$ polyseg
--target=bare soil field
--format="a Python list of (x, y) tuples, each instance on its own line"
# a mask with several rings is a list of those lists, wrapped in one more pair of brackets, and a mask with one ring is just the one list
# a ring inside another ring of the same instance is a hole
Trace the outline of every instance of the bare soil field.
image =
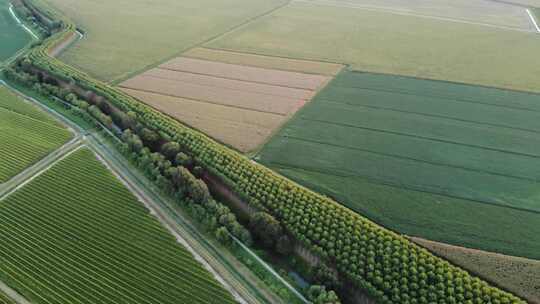
[(280, 57), (264, 56), (253, 54), (206, 48), (194, 48), (182, 54), (183, 57), (215, 61), (233, 64), (238, 64), (256, 67), (289, 71), (313, 74), (317, 74), (331, 76), (335, 76), (343, 68), (342, 64), (319, 62), (321, 61), (315, 61), (292, 59)]
[(540, 261), (504, 255), (445, 244), (431, 241), (420, 238), (410, 238), (415, 242), (436, 254), (484, 278), (528, 300), (529, 303), (534, 304), (540, 303)]
[(317, 89), (323, 86), (328, 80), (330, 76), (293, 72), (188, 58), (176, 58), (170, 62), (127, 80), (119, 85), (124, 91), (163, 112), (243, 152), (250, 152), (260, 146), (291, 116), (315, 95)]
[(182, 57), (178, 57), (160, 66), (160, 68), (192, 73), (245, 81), (251, 82), (262, 83), (279, 86), (312, 90), (316, 90), (321, 84), (328, 80), (326, 76), (292, 72), (252, 67), (190, 58)]

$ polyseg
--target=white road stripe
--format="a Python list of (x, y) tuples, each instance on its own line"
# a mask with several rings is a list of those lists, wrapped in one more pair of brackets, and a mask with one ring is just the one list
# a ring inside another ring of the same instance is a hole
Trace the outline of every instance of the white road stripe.
[(535, 18), (529, 9), (526, 9), (527, 12), (529, 16), (537, 31), (538, 32), (540, 33), (540, 28)]
[(368, 6), (349, 4), (338, 3), (333, 1), (327, 1), (293, 0), (292, 3), (306, 3), (314, 5), (334, 7), (341, 8), (347, 8), (364, 10), (369, 11), (383, 12), (396, 15), (409, 16), (444, 21), (458, 23), (468, 24), (501, 29), (514, 31), (531, 33), (535, 33), (535, 31), (531, 30), (522, 29), (515, 27), (506, 26), (480, 22), (469, 21), (458, 19), (428, 15), (414, 13), (410, 13), (404, 10), (399, 10), (390, 8), (386, 8), (373, 6)]

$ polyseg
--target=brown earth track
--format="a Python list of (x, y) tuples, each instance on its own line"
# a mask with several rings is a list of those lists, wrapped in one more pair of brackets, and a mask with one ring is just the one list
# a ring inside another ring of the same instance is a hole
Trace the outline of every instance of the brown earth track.
[(253, 150), (265, 141), (268, 136), (286, 120), (285, 116), (268, 113), (264, 113), (207, 103), (181, 98), (163, 95), (130, 89), (122, 88), (122, 90), (155, 108), (189, 125), (206, 133), (216, 139), (232, 146), (243, 152), (247, 152)]
[(193, 48), (182, 54), (183, 57), (187, 57), (206, 60), (217, 61), (225, 63), (244, 65), (262, 68), (273, 69), (296, 72), (332, 76), (337, 75), (343, 68), (342, 64), (303, 60), (288, 58), (267, 56), (216, 49), (204, 48)]
[(231, 79), (289, 87), (302, 89), (315, 90), (328, 80), (326, 76), (268, 69), (217, 62), (183, 57), (178, 57), (160, 66), (160, 68), (219, 77)]
[(279, 97), (256, 93), (244, 92), (243, 91), (192, 84), (148, 76), (143, 74), (124, 82), (119, 86), (123, 87), (177, 97), (192, 99), (223, 105), (263, 112), (285, 115), (298, 109), (299, 105), (303, 104), (304, 100), (283, 97)]
[(143, 75), (178, 81), (188, 83), (208, 86), (211, 87), (225, 88), (247, 92), (264, 94), (279, 97), (284, 97), (302, 99), (307, 100), (313, 97), (314, 92), (310, 90), (284, 87), (258, 83), (223, 78), (205, 75), (155, 68), (144, 73)]

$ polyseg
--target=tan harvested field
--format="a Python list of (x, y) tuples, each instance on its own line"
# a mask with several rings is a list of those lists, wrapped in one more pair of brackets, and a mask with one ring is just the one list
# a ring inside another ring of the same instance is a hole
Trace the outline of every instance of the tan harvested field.
[(279, 97), (274, 95), (246, 92), (238, 90), (212, 86), (208, 86), (188, 83), (180, 81), (149, 76), (142, 74), (126, 81), (120, 85), (123, 87), (177, 97), (186, 98), (208, 103), (212, 103), (245, 109), (284, 115), (301, 107), (305, 101), (301, 99), (295, 98)]
[(243, 152), (254, 151), (266, 141), (283, 123), (315, 95), (317, 89), (321, 87), (329, 80), (330, 76), (310, 74), (270, 69), (188, 58), (176, 58), (170, 62), (127, 80), (119, 85), (124, 91), (159, 110)]
[(203, 75), (156, 68), (148, 71), (143, 75), (179, 81), (186, 83), (229, 89), (253, 93), (258, 93), (276, 96), (277, 97), (284, 97), (302, 99), (309, 99), (313, 97), (313, 91), (309, 90), (275, 86), (266, 84), (249, 82)]
[(316, 61), (301, 60), (278, 57), (266, 56), (215, 49), (203, 48), (194, 48), (182, 54), (183, 57), (187, 57), (199, 59), (215, 61), (233, 64), (237, 64), (263, 68), (272, 69), (276, 69), (296, 72), (334, 76), (343, 68), (343, 65), (334, 63), (328, 63)]
[(183, 122), (192, 127), (200, 130), (212, 136), (219, 141), (230, 144), (241, 151), (251, 151), (264, 142), (274, 129), (278, 128), (285, 120), (286, 116), (269, 113), (259, 112), (207, 103), (200, 102), (188, 99), (135, 90), (126, 88), (122, 88), (123, 91), (141, 100), (155, 108)]
[(416, 243), (426, 248), (437, 255), (496, 284), (501, 287), (526, 299), (532, 304), (540, 304), (540, 261), (498, 254), (484, 251), (465, 248), (427, 240), (420, 238), (410, 238)]
[(230, 79), (288, 87), (302, 89), (315, 90), (324, 82), (328, 80), (328, 77), (321, 75), (317, 75), (261, 68), (211, 61), (182, 57), (178, 57), (166, 63), (161, 65), (160, 68), (205, 75)]

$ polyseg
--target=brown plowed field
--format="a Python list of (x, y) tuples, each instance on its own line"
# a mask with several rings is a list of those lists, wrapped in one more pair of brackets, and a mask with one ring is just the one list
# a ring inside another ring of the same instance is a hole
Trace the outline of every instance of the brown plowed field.
[(339, 64), (305, 60), (291, 59), (287, 58), (266, 56), (215, 49), (203, 48), (194, 48), (182, 54), (185, 57), (222, 62), (227, 63), (245, 65), (270, 69), (276, 69), (304, 73), (317, 74), (331, 76), (335, 76), (343, 67), (343, 65)]
[(160, 68), (219, 77), (273, 85), (313, 90), (316, 90), (320, 85), (328, 80), (327, 76), (275, 70), (246, 66), (210, 61), (182, 57), (178, 57), (160, 66)]
[(328, 76), (274, 70), (186, 58), (177, 58), (159, 68), (155, 68), (124, 82), (119, 85), (127, 93), (163, 112), (243, 152), (253, 151), (262, 144), (291, 116), (315, 95), (317, 89), (323, 86), (328, 80)]

